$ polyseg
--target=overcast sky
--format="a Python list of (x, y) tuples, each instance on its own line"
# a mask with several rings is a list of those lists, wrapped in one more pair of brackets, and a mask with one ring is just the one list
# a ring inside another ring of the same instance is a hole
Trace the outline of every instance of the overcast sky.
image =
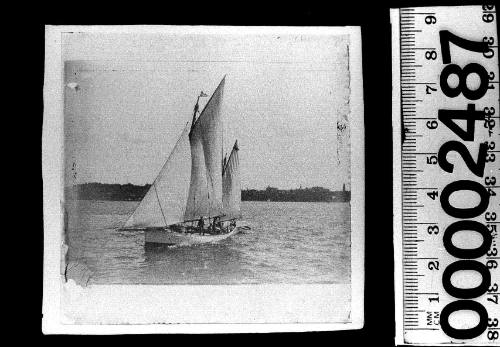
[(197, 96), (202, 90), (210, 96), (224, 75), (226, 79), (223, 104), (224, 147), (229, 152), (236, 138), (239, 142), (242, 188), (261, 189), (270, 186), (286, 188), (321, 186), (331, 189), (341, 189), (344, 182), (349, 189), (350, 172), (348, 136), (344, 135), (338, 145), (337, 120), (349, 115), (348, 36), (304, 35), (240, 35), (90, 34), (74, 33), (63, 35), (63, 54), (65, 61), (65, 120), (66, 184), (90, 182), (143, 184), (152, 182), (172, 149), (187, 121), (191, 119)]

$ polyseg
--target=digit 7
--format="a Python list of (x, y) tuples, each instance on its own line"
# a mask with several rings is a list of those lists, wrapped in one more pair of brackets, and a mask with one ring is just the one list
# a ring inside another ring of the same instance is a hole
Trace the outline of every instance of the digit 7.
[(440, 41), (443, 63), (444, 64), (448, 64), (451, 62), (450, 47), (450, 42), (466, 50), (472, 51), (480, 53), (486, 53), (488, 50), (488, 43), (481, 41), (473, 41), (462, 38), (454, 34), (447, 30), (441, 30), (439, 33), (440, 37)]

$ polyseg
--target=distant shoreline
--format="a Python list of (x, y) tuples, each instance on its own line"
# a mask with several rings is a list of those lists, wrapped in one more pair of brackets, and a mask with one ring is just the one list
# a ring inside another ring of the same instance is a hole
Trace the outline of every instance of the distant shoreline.
[[(334, 191), (321, 187), (303, 188), (285, 190), (269, 187), (263, 190), (247, 189), (241, 191), (241, 195), (242, 201), (259, 201), (282, 202), (349, 202), (351, 197), (351, 192), (346, 190)], [(67, 200), (92, 200), (115, 201), (140, 201), (150, 188), (150, 184), (143, 185), (123, 184), (86, 183), (65, 188), (65, 195)]]

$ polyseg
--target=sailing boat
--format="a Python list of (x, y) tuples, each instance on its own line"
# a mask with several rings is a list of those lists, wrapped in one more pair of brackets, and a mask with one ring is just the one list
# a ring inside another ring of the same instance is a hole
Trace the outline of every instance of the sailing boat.
[[(174, 245), (186, 245), (220, 241), (238, 233), (242, 227), (240, 210), (241, 196), (238, 147), (236, 140), (228, 159), (222, 157), (223, 151), (222, 104), (225, 80), (225, 75), (198, 117), (196, 117), (198, 107), (196, 105), (191, 124), (187, 123), (168, 158), (146, 194), (122, 229), (129, 230), (145, 230), (145, 243), (152, 243)], [(206, 95), (202, 92), (198, 98)]]

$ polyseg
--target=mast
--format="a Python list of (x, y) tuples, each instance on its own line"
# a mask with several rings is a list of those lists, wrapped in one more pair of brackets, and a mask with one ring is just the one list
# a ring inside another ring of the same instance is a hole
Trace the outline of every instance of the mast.
[(207, 97), (209, 96), (202, 91), (201, 91), (197, 98), (197, 101), (194, 108), (192, 121), (191, 123), (191, 127), (190, 134), (192, 130), (193, 129), (196, 122), (196, 116), (198, 112), (199, 108), (199, 101), (201, 97)]
[(192, 121), (191, 124), (191, 131), (195, 123), (196, 117), (197, 111), (198, 113), (199, 104), (199, 100), (201, 96), (201, 94), (197, 97), (197, 101), (194, 108)]

